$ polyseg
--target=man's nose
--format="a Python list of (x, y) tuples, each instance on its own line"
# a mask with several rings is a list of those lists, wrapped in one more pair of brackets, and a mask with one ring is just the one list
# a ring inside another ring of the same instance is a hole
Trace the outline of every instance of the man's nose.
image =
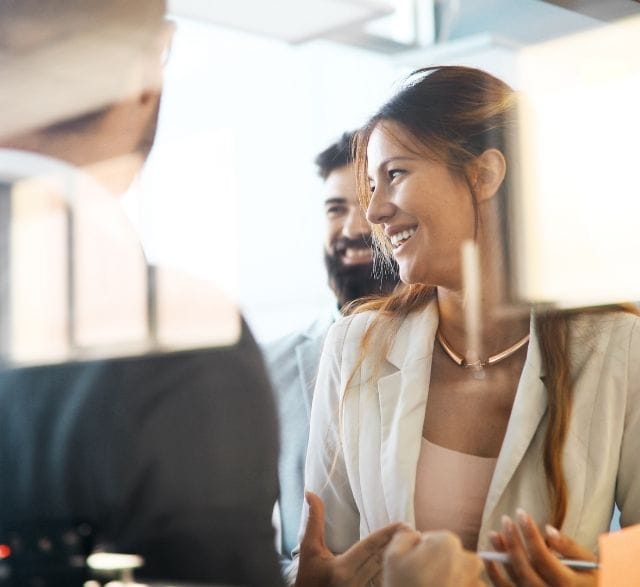
[(370, 235), (371, 231), (370, 226), (363, 212), (359, 206), (354, 206), (350, 211), (345, 220), (342, 231), (343, 236), (350, 239), (356, 239)]

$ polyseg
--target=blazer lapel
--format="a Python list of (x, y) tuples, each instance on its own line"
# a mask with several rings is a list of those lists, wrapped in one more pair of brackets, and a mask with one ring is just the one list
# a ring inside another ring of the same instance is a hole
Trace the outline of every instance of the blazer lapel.
[(438, 322), (437, 305), (432, 301), (423, 312), (406, 318), (400, 328), (387, 356), (390, 373), (378, 379), (378, 394), (381, 419), (381, 454), (382, 488), (390, 522), (403, 521), (415, 526), (414, 500), (416, 469), (420, 449), (430, 375), (433, 345)]
[(530, 331), (531, 337), (523, 370), (518, 385), (510, 419), (489, 490), (483, 514), (483, 525), (492, 515), (517, 468), (522, 460), (547, 409), (547, 397), (543, 378), (542, 361), (534, 321), (532, 316)]

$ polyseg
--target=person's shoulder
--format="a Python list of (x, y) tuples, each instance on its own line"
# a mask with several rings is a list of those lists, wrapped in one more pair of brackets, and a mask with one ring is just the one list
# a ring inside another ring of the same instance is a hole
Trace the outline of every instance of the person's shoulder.
[(354, 348), (359, 347), (363, 337), (368, 328), (378, 314), (376, 311), (363, 311), (340, 317), (331, 327), (327, 335), (325, 343), (325, 349), (332, 347), (337, 350), (348, 348)]
[(629, 306), (628, 308), (607, 308), (578, 312), (570, 318), (570, 322), (575, 332), (582, 332), (591, 331), (592, 335), (598, 336), (613, 337), (627, 334), (640, 327), (640, 310), (634, 307)]
[(283, 355), (288, 354), (297, 346), (303, 342), (304, 340), (303, 330), (299, 329), (288, 333), (278, 338), (267, 341), (260, 344), (260, 347), (267, 360), (274, 360)]
[(303, 327), (299, 328), (279, 337), (265, 342), (261, 342), (260, 347), (265, 357), (268, 362), (276, 361), (283, 356), (290, 356), (291, 352), (298, 346), (304, 342), (317, 340), (321, 342), (326, 335), (333, 322), (333, 318), (322, 316), (315, 319)]
[(375, 318), (379, 313), (371, 309), (366, 311), (358, 312), (343, 316), (336, 320), (332, 328), (332, 330), (347, 332), (359, 331), (365, 329)]
[(609, 320), (611, 324), (612, 339), (617, 339), (620, 343), (628, 348), (633, 347), (635, 353), (640, 352), (640, 313), (636, 307), (631, 311), (623, 311), (621, 310), (609, 313), (603, 318)]
[(587, 356), (604, 356), (616, 361), (631, 354), (635, 356), (640, 356), (640, 315), (630, 306), (627, 310), (620, 308), (606, 308), (577, 312), (570, 319), (570, 339), (574, 357)]
[(333, 324), (332, 331), (336, 332), (335, 336), (342, 336), (350, 340), (359, 339), (371, 328), (374, 337), (381, 336), (386, 337), (389, 328), (394, 334), (403, 329), (423, 328), (425, 321), (433, 320), (433, 312), (428, 310), (434, 308), (429, 304), (414, 309), (407, 313), (382, 313), (375, 309), (355, 312), (347, 316), (342, 317)]

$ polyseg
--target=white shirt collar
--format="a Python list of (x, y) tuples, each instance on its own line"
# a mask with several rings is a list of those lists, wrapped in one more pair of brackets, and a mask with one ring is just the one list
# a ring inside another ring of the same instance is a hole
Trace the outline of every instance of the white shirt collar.
[(15, 181), (23, 178), (54, 175), (56, 176), (67, 175), (71, 176), (83, 172), (66, 162), (44, 155), (21, 150), (0, 148), (0, 178), (10, 181)]

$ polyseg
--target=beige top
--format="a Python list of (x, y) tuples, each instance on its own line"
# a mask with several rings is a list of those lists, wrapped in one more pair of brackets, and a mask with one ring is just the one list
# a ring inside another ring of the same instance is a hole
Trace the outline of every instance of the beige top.
[(436, 445), (423, 438), (417, 467), (415, 497), (415, 508), (416, 530), (423, 531), (447, 529), (457, 534), (466, 549), (476, 550), (483, 511), (497, 459), (476, 456), (462, 453)]

